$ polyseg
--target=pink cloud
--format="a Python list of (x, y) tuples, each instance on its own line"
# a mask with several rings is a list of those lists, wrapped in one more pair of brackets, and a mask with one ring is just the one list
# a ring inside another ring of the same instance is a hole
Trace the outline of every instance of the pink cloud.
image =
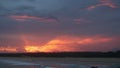
[(57, 20), (53, 18), (41, 17), (34, 16), (24, 15), (13, 15), (9, 16), (10, 18), (15, 20), (18, 21), (24, 22), (25, 21), (32, 21), (30, 20), (40, 22), (50, 23), (54, 22), (52, 23), (57, 23), (58, 21)]
[(120, 7), (115, 4), (115, 2), (114, 4), (112, 0), (99, 0), (100, 3), (95, 5), (89, 6), (87, 9), (87, 10), (91, 10), (98, 7), (103, 6), (107, 6), (111, 8), (118, 8)]
[(90, 21), (84, 19), (78, 18), (77, 19), (73, 19), (74, 23), (79, 24), (86, 23), (90, 23)]

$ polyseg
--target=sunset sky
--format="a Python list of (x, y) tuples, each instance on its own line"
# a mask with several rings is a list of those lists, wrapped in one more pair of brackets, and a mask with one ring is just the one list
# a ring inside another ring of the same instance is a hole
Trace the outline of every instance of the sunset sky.
[(100, 51), (104, 52), (109, 51), (113, 51), (120, 50), (120, 0), (0, 0), (0, 52), (63, 52), (68, 51), (66, 52), (75, 51)]

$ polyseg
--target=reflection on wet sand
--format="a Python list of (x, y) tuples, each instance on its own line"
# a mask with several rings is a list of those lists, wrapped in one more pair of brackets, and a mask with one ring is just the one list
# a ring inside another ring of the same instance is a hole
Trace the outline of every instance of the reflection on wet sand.
[[(63, 65), (61, 64), (57, 65), (59, 64), (55, 65), (57, 64), (53, 65), (49, 65), (45, 64), (47, 65), (10, 65), (12, 66), (9, 65), (5, 66), (7, 65), (0, 66), (0, 68), (119, 68), (119, 66), (117, 65), (91, 65), (87, 64), (81, 65), (67, 65), (69, 64), (65, 65), (67, 64)], [(1, 64), (0, 63), (0, 65), (1, 65)]]
[[(70, 60), (66, 59), (62, 60), (61, 58), (53, 59), (54, 58), (50, 59), (45, 59), (41, 58), (43, 59), (38, 58), (40, 59), (31, 58), (29, 61), (27, 58), (27, 60), (23, 58), (17, 58), (3, 59), (4, 58), (0, 59), (0, 68), (120, 68), (120, 63), (119, 59), (109, 59), (105, 60), (107, 59), (102, 59), (102, 62), (100, 58), (97, 58), (97, 60), (93, 59), (88, 59), (84, 58), (84, 60), (79, 58), (76, 59), (78, 60), (72, 59), (68, 59)], [(33, 61), (30, 61), (31, 60)]]
[[(52, 65), (48, 64), (44, 64), (46, 65), (12, 65), (12, 67), (10, 68), (78, 68), (78, 66), (76, 65), (65, 65), (67, 64), (63, 65), (59, 64), (60, 65), (56, 64), (53, 65), (52, 63)], [(6, 68), (5, 66), (4, 68)]]

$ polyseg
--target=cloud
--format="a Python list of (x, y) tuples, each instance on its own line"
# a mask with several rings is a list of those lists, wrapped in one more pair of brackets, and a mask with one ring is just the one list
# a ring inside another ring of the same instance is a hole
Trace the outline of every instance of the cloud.
[(34, 12), (35, 11), (39, 12), (41, 14), (45, 14), (53, 12), (63, 8), (66, 4), (64, 3), (68, 3), (66, 1), (62, 0), (51, 0), (53, 1), (45, 0), (32, 0), (34, 1), (28, 0), (10, 0), (12, 1), (7, 0), (3, 1), (3, 0), (1, 2), (3, 7), (11, 11), (11, 13), (25, 13), (29, 12), (32, 13), (30, 11)]
[(0, 47), (0, 52), (17, 52), (17, 49), (12, 47)]
[[(92, 48), (94, 48), (94, 45), (93, 47), (92, 45), (97, 44), (96, 46), (99, 44), (104, 43), (108, 43), (114, 41), (112, 40), (117, 40), (115, 38), (109, 37), (96, 36), (88, 37), (81, 37), (77, 36), (79, 37), (71, 36), (59, 36), (55, 38), (54, 38), (51, 40), (47, 42), (43, 45), (39, 46), (40, 45), (32, 45), (28, 43), (26, 43), (28, 44), (24, 46), (26, 52), (54, 52), (69, 51), (82, 51), (81, 47), (87, 46), (86, 47), (90, 45), (92, 46), (90, 46)], [(88, 52), (89, 50), (89, 49), (88, 47)], [(28, 40), (27, 42), (29, 42)], [(79, 50), (76, 50), (77, 49)]]
[[(34, 50), (39, 51), (38, 49), (41, 48), (41, 51), (61, 51), (61, 50), (66, 51), (82, 51), (93, 50), (106, 51), (112, 50), (119, 49), (119, 44), (118, 40), (120, 39), (114, 40), (117, 39), (115, 38), (120, 36), (120, 30), (119, 32), (120, 26), (119, 20), (120, 22), (120, 16), (119, 11), (120, 13), (119, 4), (119, 0), (0, 0), (0, 46), (5, 47), (11, 46), (16, 48), (18, 52), (22, 52), (26, 50), (27, 51), (25, 48), (28, 48), (29, 50), (34, 49)], [(62, 49), (56, 49), (58, 48), (56, 47), (60, 48)], [(92, 10), (93, 11), (88, 11), (88, 10)], [(100, 35), (101, 36), (96, 36), (96, 35)], [(66, 36), (63, 35), (68, 35)], [(20, 47), (18, 48), (15, 47)], [(52, 48), (49, 47), (54, 47)]]
[(28, 21), (33, 21), (31, 20), (39, 22), (50, 23), (48, 22), (53, 23), (57, 23), (58, 21), (58, 20), (52, 17), (39, 17), (35, 16), (23, 15), (13, 15), (9, 16), (10, 18), (15, 20), (18, 21), (23, 21), (21, 22)]
[[(48, 38), (45, 39), (45, 37), (37, 36), (36, 37), (34, 36), (29, 37), (28, 35), (22, 35), (22, 36), (15, 38), (17, 37), (11, 37), (14, 39), (8, 38), (10, 39), (9, 41), (7, 37), (6, 42), (5, 41), (3, 42), (8, 44), (3, 44), (6, 46), (1, 46), (1, 50), (0, 51), (2, 52), (6, 51), (4, 52), (55, 52), (70, 51), (86, 51), (84, 50), (89, 51), (89, 50), (92, 51), (101, 51), (101, 50), (105, 51), (108, 50), (106, 51), (110, 50), (111, 48), (112, 47), (114, 46), (109, 42), (115, 43), (117, 42), (113, 42), (120, 39), (118, 37), (118, 39), (115, 37), (99, 36), (101, 35), (91, 36), (72, 36), (68, 35), (58, 36), (50, 38), (51, 37), (47, 36)], [(104, 49), (103, 50), (101, 46), (105, 45), (103, 44), (108, 44), (106, 46), (109, 48), (110, 48), (110, 49)], [(99, 50), (95, 49), (93, 49), (95, 48), (93, 47), (100, 48)], [(16, 39), (21, 39), (17, 41)], [(100, 45), (101, 44), (103, 45), (99, 46), (97, 45)], [(12, 49), (11, 47), (10, 45), (12, 45)], [(1, 45), (2, 43), (2, 42), (1, 43), (0, 41)], [(4, 39), (0, 40), (2, 41), (2, 40)], [(17, 43), (14, 43), (15, 42)], [(92, 49), (94, 50), (91, 50)]]
[(75, 19), (72, 20), (77, 24), (83, 24), (84, 23), (85, 24), (90, 23), (92, 22), (85, 19), (79, 18)]
[(111, 8), (119, 8), (119, 6), (112, 2), (114, 1), (111, 0), (99, 0), (100, 3), (99, 3), (95, 5), (90, 6), (86, 9), (89, 10), (91, 10), (98, 7), (103, 6), (107, 6)]

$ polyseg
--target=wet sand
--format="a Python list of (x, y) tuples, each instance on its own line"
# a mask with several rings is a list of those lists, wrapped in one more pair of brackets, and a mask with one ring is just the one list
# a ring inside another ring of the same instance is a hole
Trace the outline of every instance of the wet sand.
[(51, 67), (52, 68), (52, 66), (55, 68), (79, 68), (80, 65), (98, 65), (96, 66), (103, 65), (112, 65), (119, 66), (120, 64), (120, 59), (118, 58), (42, 58), (28, 57), (16, 58), (18, 57), (0, 57), (0, 68), (46, 68), (44, 67), (48, 68), (46, 67), (49, 66), (49, 68)]

